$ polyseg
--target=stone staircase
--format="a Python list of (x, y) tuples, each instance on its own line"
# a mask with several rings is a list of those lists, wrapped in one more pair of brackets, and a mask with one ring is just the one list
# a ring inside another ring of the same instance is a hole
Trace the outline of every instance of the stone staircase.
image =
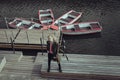
[[(41, 65), (39, 64), (35, 64), (35, 62), (36, 56), (23, 56), (21, 52), (16, 52), (15, 54), (11, 54), (12, 52), (1, 51), (0, 58), (1, 63), (0, 66), (1, 71), (0, 74), (0, 80), (41, 80), (40, 73)], [(43, 78), (41, 79), (43, 80)]]

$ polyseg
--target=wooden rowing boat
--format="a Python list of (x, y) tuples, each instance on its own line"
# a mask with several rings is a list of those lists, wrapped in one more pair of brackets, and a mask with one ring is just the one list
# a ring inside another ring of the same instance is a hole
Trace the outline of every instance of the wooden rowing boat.
[(101, 32), (102, 28), (102, 26), (98, 23), (100, 22), (95, 22), (97, 21), (93, 22), (85, 22), (72, 24), (61, 26), (61, 30), (63, 34), (68, 35), (76, 35), (87, 34), (94, 33)]
[(49, 25), (53, 24), (54, 20), (54, 18), (53, 13), (51, 9), (48, 9), (44, 10), (39, 10), (38, 14), (39, 16), (39, 20), (41, 24), (45, 26), (49, 26)]
[(8, 23), (10, 25), (8, 26), (12, 28), (25, 29), (41, 29), (42, 28), (41, 24), (31, 21), (20, 18), (15, 18), (14, 20)]
[(70, 10), (70, 11), (66, 13), (57, 19), (54, 23), (54, 25), (60, 26), (68, 24), (71, 24), (78, 20), (81, 16), (82, 14), (82, 12), (78, 12), (73, 10)]

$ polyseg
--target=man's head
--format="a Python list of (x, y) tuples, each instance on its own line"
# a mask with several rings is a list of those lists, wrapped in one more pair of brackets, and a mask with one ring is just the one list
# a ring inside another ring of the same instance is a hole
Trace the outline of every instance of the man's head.
[(50, 35), (48, 35), (48, 41), (53, 41), (53, 37)]

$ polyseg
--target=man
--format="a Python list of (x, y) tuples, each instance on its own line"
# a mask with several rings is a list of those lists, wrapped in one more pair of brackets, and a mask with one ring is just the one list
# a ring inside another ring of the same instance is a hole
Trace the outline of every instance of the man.
[(59, 72), (62, 72), (61, 68), (60, 61), (58, 58), (58, 52), (57, 54), (58, 47), (58, 43), (56, 41), (55, 37), (50, 35), (48, 37), (47, 45), (48, 59), (48, 68), (47, 72), (50, 72), (50, 69), (51, 65), (50, 67), (51, 61), (52, 60), (57, 61), (59, 69)]

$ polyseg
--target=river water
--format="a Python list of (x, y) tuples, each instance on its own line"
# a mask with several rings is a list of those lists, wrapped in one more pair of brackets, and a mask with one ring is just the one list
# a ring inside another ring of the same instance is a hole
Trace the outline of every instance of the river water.
[(103, 28), (102, 32), (99, 34), (95, 34), (76, 36), (64, 36), (64, 38), (66, 42), (65, 44), (66, 46), (65, 52), (67, 53), (86, 54), (105, 55), (120, 55), (120, 1), (118, 0), (2, 0), (4, 1), (0, 1), (0, 27), (2, 28), (6, 28), (5, 22), (3, 21), (4, 19), (4, 17), (11, 18), (18, 17), (31, 18), (31, 17), (39, 19), (38, 18), (38, 10), (41, 9), (52, 9), (54, 14), (55, 19), (56, 19), (62, 15), (70, 10), (74, 10), (78, 11), (83, 12), (83, 14), (81, 18), (76, 22), (94, 21), (99, 21)]

